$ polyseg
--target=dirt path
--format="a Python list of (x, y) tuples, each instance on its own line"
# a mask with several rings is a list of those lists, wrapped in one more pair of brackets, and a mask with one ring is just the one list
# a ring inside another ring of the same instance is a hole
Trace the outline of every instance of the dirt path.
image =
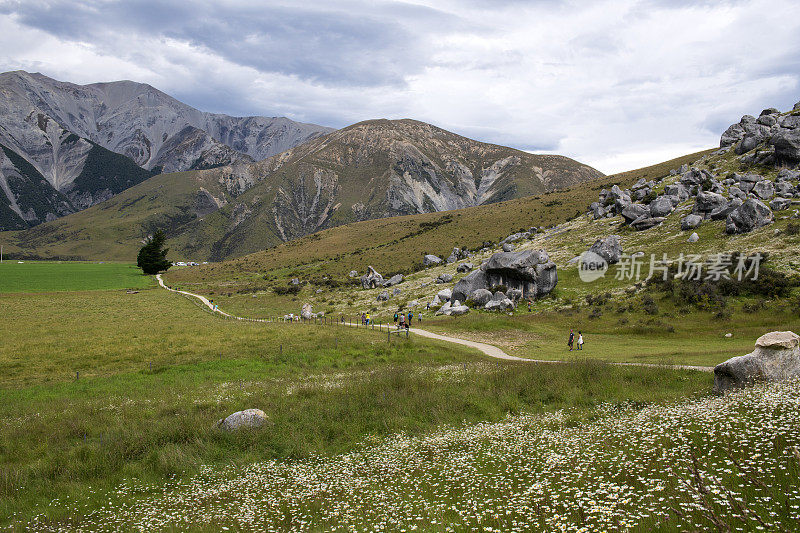
[[(493, 358), (514, 361), (521, 361), (539, 363), (562, 364), (568, 364), (568, 361), (530, 359), (509, 355), (497, 346), (480, 342), (462, 339), (439, 334), (417, 328), (410, 328), (410, 332), (423, 337), (449, 342), (477, 349), (486, 355)], [(195, 297), (213, 312), (218, 313), (228, 318), (247, 321), (268, 322), (262, 319), (250, 319), (229, 314), (217, 308), (204, 296), (171, 288), (164, 283), (161, 274), (157, 274), (156, 278), (162, 288), (191, 297)], [(713, 372), (713, 367), (689, 365), (664, 365), (648, 363), (637, 363), (611, 362), (610, 364), (618, 366), (632, 366), (656, 368), (668, 368), (682, 370), (691, 370), (709, 372)], [(354, 326), (351, 322), (345, 325)]]

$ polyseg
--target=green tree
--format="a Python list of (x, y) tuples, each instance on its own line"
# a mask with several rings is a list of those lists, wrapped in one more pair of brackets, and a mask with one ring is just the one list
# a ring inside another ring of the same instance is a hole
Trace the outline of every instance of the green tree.
[(167, 249), (162, 249), (166, 239), (164, 233), (159, 229), (154, 235), (148, 238), (145, 244), (140, 250), (137, 257), (137, 265), (142, 269), (145, 274), (157, 274), (158, 272), (165, 271), (171, 266), (171, 262), (166, 259)]

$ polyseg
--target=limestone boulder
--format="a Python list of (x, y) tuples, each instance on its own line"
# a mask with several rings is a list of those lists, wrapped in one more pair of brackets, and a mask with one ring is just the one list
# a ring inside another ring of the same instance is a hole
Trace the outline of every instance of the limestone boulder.
[(732, 358), (716, 366), (714, 370), (714, 392), (721, 393), (759, 381), (771, 381), (782, 380), (794, 377), (800, 377), (800, 336), (790, 331), (775, 331), (764, 335), (758, 338), (755, 344), (755, 350), (749, 354)]
[(429, 254), (424, 256), (423, 261), (423, 265), (426, 267), (434, 266), (442, 263), (442, 259), (435, 255)]
[(458, 265), (457, 269), (456, 269), (458, 273), (464, 273), (472, 271), (474, 269), (474, 265), (471, 263), (463, 263), (459, 265)]
[(752, 198), (746, 201), (732, 212), (728, 216), (726, 220), (726, 232), (730, 234), (745, 233), (764, 226), (773, 222), (774, 218), (771, 209), (759, 200)]
[(404, 278), (402, 274), (396, 274), (384, 282), (383, 285), (385, 287), (392, 287), (403, 282)]
[(487, 289), (481, 288), (473, 291), (469, 298), (473, 301), (476, 306), (482, 307), (492, 299), (492, 293)]
[(384, 285), (384, 277), (376, 271), (372, 266), (368, 266), (368, 270), (366, 274), (361, 277), (362, 288), (367, 289), (377, 288)]
[(260, 409), (251, 408), (233, 413), (227, 417), (218, 421), (216, 425), (219, 429), (226, 431), (233, 431), (250, 428), (253, 429), (262, 427), (268, 420), (266, 414)]
[(681, 220), (681, 230), (685, 231), (696, 228), (701, 224), (703, 219), (701, 216), (694, 214), (689, 214)]
[(665, 217), (671, 213), (674, 207), (671, 199), (667, 197), (662, 195), (657, 197), (649, 204), (650, 216), (653, 217)]
[(588, 250), (600, 256), (609, 264), (613, 264), (618, 263), (622, 255), (623, 251), (619, 235), (611, 235), (597, 240)]

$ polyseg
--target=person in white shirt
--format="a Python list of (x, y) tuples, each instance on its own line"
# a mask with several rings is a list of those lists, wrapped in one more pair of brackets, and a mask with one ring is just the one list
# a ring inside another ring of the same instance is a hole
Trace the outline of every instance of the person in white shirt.
[(578, 350), (582, 350), (583, 343), (584, 343), (582, 335), (582, 334), (579, 330), (578, 335), (577, 348)]

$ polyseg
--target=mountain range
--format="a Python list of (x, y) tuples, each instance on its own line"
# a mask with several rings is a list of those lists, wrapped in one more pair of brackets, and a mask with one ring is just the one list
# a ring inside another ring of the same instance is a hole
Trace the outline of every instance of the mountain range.
[(108, 200), (83, 211), (10, 236), (15, 251), (24, 256), (118, 259), (132, 258), (143, 239), (157, 229), (165, 229), (174, 255), (193, 260), (218, 260), (244, 255), (328, 228), (354, 222), (401, 215), (434, 212), (488, 204), (565, 188), (603, 176), (599, 171), (563, 156), (534, 154), (472, 140), (420, 121), (380, 119), (357, 123), (254, 164), (240, 162), (216, 168), (158, 175), (130, 188)]
[(58, 81), (41, 74), (17, 71), (0, 74), (0, 191), (0, 229), (20, 229), (63, 216), (98, 203), (158, 173), (209, 168), (264, 159), (332, 131), (327, 127), (296, 122), (282, 117), (236, 117), (199, 111), (146, 84), (126, 81), (80, 85)]

